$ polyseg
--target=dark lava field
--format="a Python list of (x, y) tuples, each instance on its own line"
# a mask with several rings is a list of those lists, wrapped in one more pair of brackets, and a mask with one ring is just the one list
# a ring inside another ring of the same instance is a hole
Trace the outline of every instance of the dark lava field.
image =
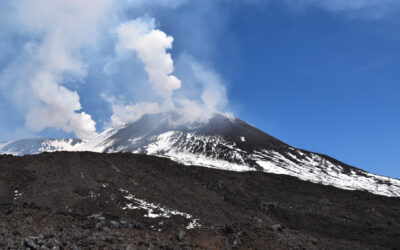
[(380, 196), (361, 191), (348, 191), (303, 181), (293, 177), (257, 172), (232, 172), (193, 166), (184, 166), (167, 159), (150, 156), (121, 153), (111, 154), (59, 152), (19, 157), (0, 155), (0, 249), (200, 249), (400, 249), (400, 199)]

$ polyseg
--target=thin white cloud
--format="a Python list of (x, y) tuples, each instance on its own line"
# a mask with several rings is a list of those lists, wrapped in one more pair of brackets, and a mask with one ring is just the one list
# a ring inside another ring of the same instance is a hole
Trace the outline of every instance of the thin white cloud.
[(393, 14), (400, 11), (400, 2), (396, 0), (285, 0), (286, 3), (291, 6), (303, 8), (314, 6), (320, 7), (329, 11), (348, 14), (353, 17), (370, 18), (378, 18), (383, 17), (387, 15)]
[(223, 111), (226, 107), (228, 103), (227, 92), (225, 84), (217, 72), (210, 68), (203, 65), (192, 57), (186, 54), (182, 54), (179, 59), (179, 63), (177, 67), (181, 67), (180, 71), (184, 73), (183, 81), (189, 85), (182, 91), (183, 95), (177, 95), (175, 100), (178, 105), (178, 110), (184, 114), (182, 121), (185, 122), (206, 122), (217, 112)]
[(126, 0), (126, 5), (130, 6), (131, 7), (147, 7), (156, 6), (166, 8), (176, 8), (188, 2), (193, 1), (191, 0)]

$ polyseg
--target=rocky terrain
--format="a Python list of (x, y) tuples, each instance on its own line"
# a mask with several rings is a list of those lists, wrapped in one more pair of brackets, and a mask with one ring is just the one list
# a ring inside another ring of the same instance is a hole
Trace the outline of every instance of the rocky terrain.
[(0, 249), (294, 249), (400, 249), (400, 198), (380, 196), (363, 191), (351, 191), (300, 180), (294, 177), (257, 171), (247, 172), (235, 172), (180, 164), (165, 158), (127, 153), (56, 152), (18, 157), (7, 155), (0, 155)]
[(185, 117), (175, 112), (161, 114), (145, 115), (135, 122), (118, 128), (110, 128), (94, 138), (85, 141), (74, 139), (51, 139), (41, 138), (25, 139), (13, 142), (0, 143), (0, 154), (9, 154), (18, 155), (35, 154), (43, 152), (70, 151), (78, 152), (83, 151), (111, 153), (122, 152), (138, 153), (165, 157), (185, 165), (193, 165), (240, 172), (251, 171), (290, 175), (304, 180), (349, 190), (365, 190), (376, 194), (395, 197), (400, 197), (400, 180), (370, 173), (348, 165), (325, 155), (311, 152), (293, 147), (234, 117), (222, 114), (215, 114), (209, 121), (194, 123), (186, 123), (182, 121)]

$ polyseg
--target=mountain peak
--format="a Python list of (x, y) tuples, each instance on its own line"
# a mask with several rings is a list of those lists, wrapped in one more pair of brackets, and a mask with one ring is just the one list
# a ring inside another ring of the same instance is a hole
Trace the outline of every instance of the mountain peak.
[(0, 153), (19, 155), (58, 151), (86, 151), (110, 153), (117, 152), (125, 152), (145, 154), (168, 158), (179, 163), (233, 171), (257, 171), (294, 176), (300, 179), (350, 190), (363, 190), (382, 195), (400, 197), (400, 180), (371, 174), (343, 163), (327, 156), (295, 148), (232, 116), (216, 113), (206, 121), (184, 122), (182, 114), (174, 112), (160, 114), (144, 115), (139, 120), (119, 128), (112, 128), (105, 131), (93, 139), (86, 141), (71, 139), (27, 139), (0, 145)]

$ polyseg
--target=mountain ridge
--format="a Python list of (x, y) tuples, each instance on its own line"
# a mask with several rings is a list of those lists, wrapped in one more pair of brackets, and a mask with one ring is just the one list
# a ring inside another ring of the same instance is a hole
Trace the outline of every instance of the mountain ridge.
[[(87, 141), (68, 139), (51, 140), (47, 139), (36, 139), (35, 143), (28, 144), (29, 140), (8, 144), (0, 148), (0, 153), (10, 153), (16, 155), (24, 155), (26, 151), (34, 153), (61, 151), (87, 151), (105, 153), (126, 152), (144, 154), (165, 157), (185, 165), (193, 165), (241, 172), (246, 171), (258, 171), (270, 173), (290, 175), (300, 179), (350, 190), (365, 190), (376, 194), (400, 197), (400, 180), (393, 178), (372, 174), (358, 168), (346, 164), (329, 156), (295, 148), (237, 118), (216, 113), (207, 123), (194, 123), (186, 124), (178, 122), (181, 117), (175, 113), (166, 114), (146, 115), (135, 122), (119, 128), (106, 130), (95, 138)], [(26, 150), (18, 150), (19, 147), (24, 148), (24, 143), (31, 146)], [(38, 145), (36, 152), (33, 148)], [(17, 150), (13, 151), (14, 145)]]

